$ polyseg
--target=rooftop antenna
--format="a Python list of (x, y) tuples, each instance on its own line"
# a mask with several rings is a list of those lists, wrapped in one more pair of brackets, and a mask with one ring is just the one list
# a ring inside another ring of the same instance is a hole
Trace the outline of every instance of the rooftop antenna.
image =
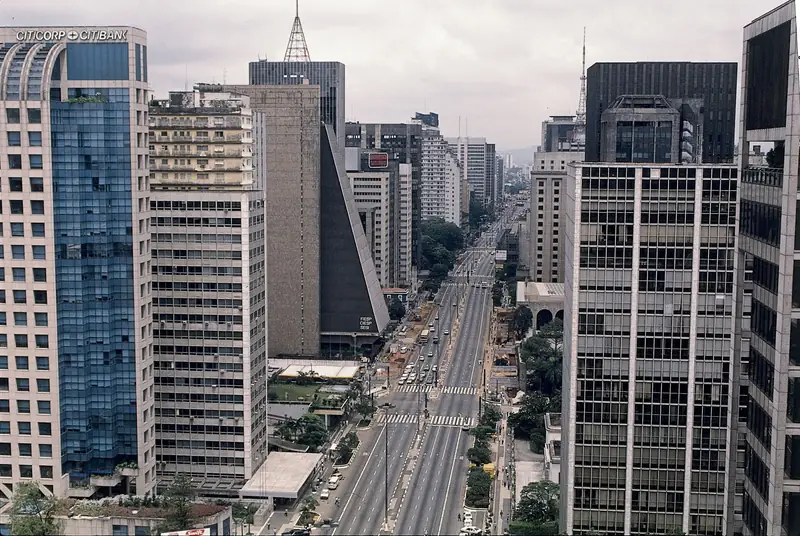
[(223, 70), (223, 85), (227, 84), (226, 83), (227, 75), (227, 70), (225, 67)]
[(581, 82), (578, 108), (576, 112), (574, 133), (573, 138), (579, 145), (585, 146), (586, 107), (586, 28), (584, 27), (583, 35), (582, 58), (582, 68), (580, 80)]
[(299, 0), (295, 0), (296, 6), (296, 13), (285, 54), (284, 62), (311, 62), (310, 57), (299, 14)]
[(184, 91), (188, 91), (188, 64), (185, 64), (185, 82)]

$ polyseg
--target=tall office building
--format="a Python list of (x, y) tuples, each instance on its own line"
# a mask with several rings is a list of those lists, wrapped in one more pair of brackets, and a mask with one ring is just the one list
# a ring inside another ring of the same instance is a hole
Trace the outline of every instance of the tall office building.
[(189, 91), (170, 93), (169, 99), (150, 104), (150, 142), (153, 303), (155, 362), (155, 408), (159, 485), (166, 488), (177, 473), (191, 477), (194, 486), (204, 495), (238, 496), (238, 491), (265, 458), (267, 450), (266, 343), (266, 275), (263, 183), (253, 170), (253, 116), (247, 96)]
[(736, 103), (737, 64), (733, 62), (703, 63), (684, 62), (616, 62), (612, 63), (596, 63), (587, 70), (587, 92), (585, 161), (590, 162), (601, 162), (602, 114), (622, 95), (644, 95), (664, 97), (688, 117), (694, 117), (693, 108), (698, 114), (702, 108), (702, 116), (693, 120), (703, 122), (702, 157), (699, 161), (706, 163), (732, 163), (734, 158), (734, 139)]
[(390, 173), (386, 171), (364, 171), (348, 169), (347, 173), (350, 180), (356, 206), (372, 256), (377, 276), (382, 288), (392, 288), (397, 286), (393, 277), (394, 271), (394, 252), (391, 247), (392, 243), (390, 230), (393, 226), (393, 220), (390, 210)]
[[(410, 123), (388, 124), (346, 123), (346, 146), (362, 148), (362, 155), (372, 150), (387, 153), (389, 160), (411, 165), (411, 201), (410, 212), (399, 207), (400, 233), (405, 236), (403, 229), (410, 227), (411, 267), (408, 273), (408, 285), (416, 284), (417, 272), (421, 257), (421, 217), (422, 133), (422, 125)], [(401, 239), (399, 246), (402, 250), (406, 246)]]
[[(800, 231), (798, 187), (798, 137), (800, 133), (800, 81), (798, 65), (796, 2), (790, 1), (756, 19), (744, 27), (739, 151), (742, 174), (736, 284), (738, 307), (734, 349), (745, 378), (742, 394), (747, 404), (744, 415), (738, 418), (747, 424), (740, 444), (744, 452), (738, 461), (744, 465), (742, 487), (732, 500), (742, 502), (729, 505), (729, 509), (742, 514), (743, 534), (750, 536), (779, 536), (797, 534), (800, 528), (800, 263), (796, 252), (800, 249)], [(772, 145), (766, 167), (750, 156), (757, 144), (763, 148)], [(739, 486), (732, 480), (728, 487)]]
[(729, 418), (735, 403), (731, 333), (734, 308), (733, 282), (736, 241), (737, 169), (731, 165), (648, 165), (570, 164), (564, 206), (565, 286), (564, 376), (562, 420), (561, 530), (571, 535), (596, 531), (611, 535), (662, 534), (677, 531), (695, 536), (725, 534), (726, 480), (734, 465), (729, 440)]
[(438, 129), (438, 119), (435, 126), (430, 125), (418, 117), (428, 117), (418, 113), (414, 121), (418, 121), (422, 126), (421, 165), (421, 216), (423, 220), (439, 218), (456, 225), (461, 225), (461, 175), (460, 164), (457, 157)]
[[(0, 348), (0, 496), (11, 497), (16, 483), (35, 480), (46, 493), (90, 495), (98, 484), (145, 495), (155, 487), (155, 453), (151, 300), (147, 107), (148, 91), (146, 32), (131, 27), (0, 28), (0, 81), (3, 89), (0, 105), (4, 134), (0, 139), (2, 196), (0, 274), (4, 281), (0, 296)], [(123, 476), (115, 469), (123, 463), (134, 466)]]
[(502, 155), (496, 155), (495, 160), (494, 194), (495, 206), (499, 208), (504, 203), (504, 190), (505, 182), (504, 184), (505, 172), (505, 162)]
[(496, 201), (496, 176), (497, 172), (496, 157), (496, 145), (487, 143), (486, 146), (486, 161), (485, 159), (486, 171), (484, 189), (487, 198), (486, 202), (490, 210), (494, 210)]
[[(449, 137), (444, 139), (456, 153), (463, 168), (470, 191), (471, 200), (475, 200), (485, 207), (490, 207), (492, 191), (487, 190), (488, 158), (490, 151), (485, 138)], [(495, 158), (492, 154), (492, 163)]]

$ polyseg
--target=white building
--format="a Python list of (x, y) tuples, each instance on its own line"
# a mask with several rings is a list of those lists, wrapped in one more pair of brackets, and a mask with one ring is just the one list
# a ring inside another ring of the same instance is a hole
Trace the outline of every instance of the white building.
[(385, 269), (392, 261), (390, 233), (390, 221), (391, 217), (389, 188), (390, 178), (389, 172), (368, 172), (348, 171), (356, 205), (372, 255), (378, 278), (383, 288), (392, 286), (391, 275), (393, 270)]
[(263, 185), (253, 171), (253, 116), (247, 95), (194, 91), (170, 93), (169, 99), (150, 106), (152, 191), (151, 204), (153, 230), (154, 343), (156, 348), (155, 383), (158, 470), (160, 485), (166, 486), (176, 473), (188, 475), (203, 495), (234, 496), (263, 461), (267, 453), (265, 212)]
[[(0, 137), (0, 282), (0, 500), (12, 497), (16, 483), (34, 480), (45, 495), (65, 495), (73, 492), (72, 483), (83, 496), (94, 494), (97, 476), (108, 477), (110, 486), (126, 486), (143, 495), (155, 486), (155, 453), (150, 256), (149, 195), (146, 124), (148, 93), (146, 32), (130, 27), (70, 27), (14, 28), (0, 28), (0, 115), (3, 133)], [(130, 469), (124, 478), (117, 469), (122, 462)]]
[(730, 414), (739, 401), (734, 386), (731, 334), (734, 306), (733, 286), (737, 228), (738, 171), (733, 165), (689, 165), (585, 163), (569, 165), (564, 198), (565, 301), (561, 473), (561, 530), (568, 534), (603, 533), (633, 535), (678, 532), (692, 535), (725, 533), (727, 477), (735, 468), (732, 444), (729, 440)]
[(400, 163), (398, 167), (398, 186), (397, 209), (396, 213), (398, 226), (397, 282), (394, 286), (409, 287), (416, 278), (413, 271), (412, 260), (413, 249), (412, 244), (413, 231), (412, 224), (412, 164)]
[[(449, 137), (444, 139), (456, 153), (463, 168), (462, 172), (469, 186), (472, 198), (484, 205), (488, 205), (492, 199), (492, 192), (487, 187), (487, 172), (494, 169), (494, 152), (490, 153), (488, 145), (485, 138), (467, 137)], [(491, 157), (491, 162), (487, 163), (488, 157)]]
[(461, 167), (456, 151), (452, 149), (437, 128), (430, 127), (423, 125), (422, 156), (422, 193), (421, 198), (423, 220), (439, 218), (459, 226), (461, 225), (462, 176)]

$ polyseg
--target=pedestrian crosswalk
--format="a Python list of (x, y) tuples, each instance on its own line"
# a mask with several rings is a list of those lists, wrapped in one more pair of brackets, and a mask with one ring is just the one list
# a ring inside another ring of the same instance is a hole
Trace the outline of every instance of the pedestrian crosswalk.
[(435, 389), (439, 389), (441, 393), (446, 394), (473, 395), (477, 395), (477, 388), (473, 387), (469, 387), (447, 386), (439, 388), (434, 385), (424, 384), (412, 384), (408, 385), (397, 386), (396, 392), (403, 393), (430, 392)]
[[(476, 420), (472, 417), (433, 415), (428, 418), (428, 424), (435, 426), (473, 427), (476, 426)], [(390, 414), (388, 417), (388, 424), (418, 424), (419, 414)], [(382, 425), (387, 422), (387, 417), (384, 413), (375, 418), (375, 424)]]

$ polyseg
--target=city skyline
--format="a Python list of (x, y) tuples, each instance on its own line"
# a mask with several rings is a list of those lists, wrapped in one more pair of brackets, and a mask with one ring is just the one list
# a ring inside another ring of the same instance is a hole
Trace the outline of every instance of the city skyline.
[[(344, 5), (307, 0), (300, 3), (300, 12), (312, 61), (341, 61), (347, 66), (348, 100), (345, 119), (366, 122), (405, 122), (414, 110), (439, 112), (444, 136), (458, 136), (460, 115), (462, 135), (484, 136), (496, 142), (500, 152), (539, 145), (538, 124), (550, 115), (573, 114), (578, 104), (582, 26), (587, 25), (587, 67), (599, 61), (741, 61), (741, 26), (773, 7), (773, 3), (713, 0), (697, 4), (688, 0), (650, 7), (638, 17), (630, 1), (616, 0), (599, 8), (586, 0), (556, 7), (515, 0), (492, 1), (491, 6), (468, 0), (475, 5), (460, 12), (412, 0), (399, 12), (389, 13), (374, 0), (354, 0)], [(132, 5), (113, 3), (100, 5), (84, 0), (65, 5), (53, 0), (44, 0), (33, 6), (0, 3), (0, 11), (9, 25), (17, 26), (130, 24), (147, 31), (151, 41), (150, 63), (155, 97), (197, 82), (247, 83), (248, 62), (258, 57), (282, 61), (296, 5), (290, 0), (260, 4), (241, 0), (229, 12), (199, 8), (178, 10), (149, 0)], [(416, 35), (430, 36), (415, 43), (406, 39), (412, 29)], [(373, 67), (383, 60), (386, 67), (377, 78)], [(251, 32), (247, 27), (253, 20), (264, 24)], [(392, 25), (373, 23), (391, 15)], [(622, 17), (637, 23), (619, 26)], [(224, 40), (209, 39), (209, 33), (224, 36)], [(518, 77), (507, 73), (520, 73), (520, 65), (528, 65)], [(675, 34), (676, 24), (685, 30)], [(358, 45), (366, 40), (371, 46)], [(613, 26), (613, 33), (603, 31)]]

